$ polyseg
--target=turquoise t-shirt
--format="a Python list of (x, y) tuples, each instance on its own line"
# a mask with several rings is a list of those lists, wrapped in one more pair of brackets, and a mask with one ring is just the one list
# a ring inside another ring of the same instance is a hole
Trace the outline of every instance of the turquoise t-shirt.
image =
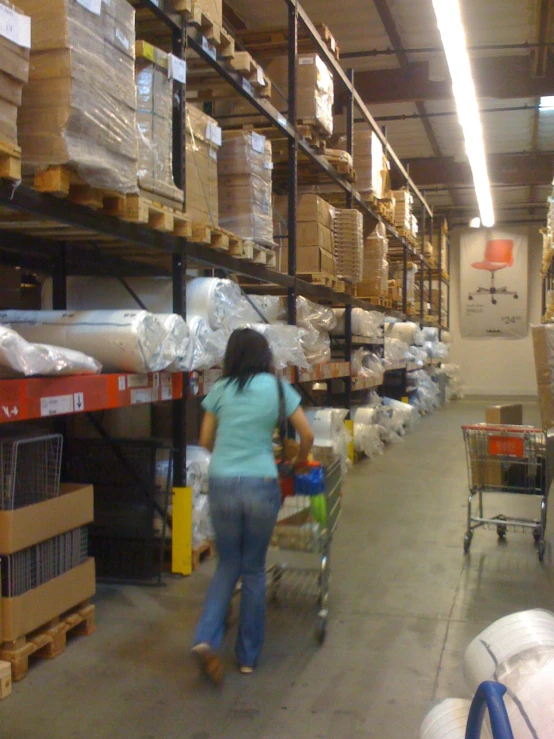
[[(268, 373), (261, 373), (253, 377), (243, 390), (239, 391), (236, 383), (222, 379), (217, 382), (202, 403), (203, 409), (217, 415), (217, 428), (215, 444), (208, 473), (212, 477), (269, 477), (276, 478), (278, 474), (272, 448), (272, 439), (279, 417), (279, 395), (276, 377)], [(300, 405), (300, 394), (287, 382), (283, 380), (286, 414), (288, 418)]]

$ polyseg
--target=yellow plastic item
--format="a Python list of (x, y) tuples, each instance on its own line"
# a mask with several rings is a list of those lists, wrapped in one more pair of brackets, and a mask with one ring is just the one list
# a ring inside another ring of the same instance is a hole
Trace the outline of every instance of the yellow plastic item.
[(344, 420), (344, 424), (346, 428), (350, 434), (351, 440), (348, 445), (348, 458), (353, 465), (354, 462), (354, 443), (353, 441), (354, 433), (353, 429), (354, 425), (352, 420)]
[(188, 487), (173, 488), (172, 544), (172, 571), (174, 574), (189, 575), (192, 573), (192, 488)]

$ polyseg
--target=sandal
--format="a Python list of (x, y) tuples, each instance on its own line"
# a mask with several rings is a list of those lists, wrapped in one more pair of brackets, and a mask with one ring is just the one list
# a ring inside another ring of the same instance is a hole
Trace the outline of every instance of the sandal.
[(239, 668), (241, 674), (245, 675), (249, 675), (253, 673), (254, 672), (254, 668), (250, 666), (242, 665)]
[(218, 685), (222, 682), (224, 675), (224, 668), (221, 659), (212, 650), (208, 643), (201, 643), (194, 646), (191, 651), (197, 662), (201, 670), (214, 684)]

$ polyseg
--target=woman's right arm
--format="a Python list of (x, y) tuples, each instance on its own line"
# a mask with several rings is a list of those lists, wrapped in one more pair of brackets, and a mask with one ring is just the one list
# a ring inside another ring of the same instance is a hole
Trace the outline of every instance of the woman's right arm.
[(298, 462), (306, 462), (313, 445), (314, 437), (312, 429), (304, 412), (299, 405), (289, 418), (289, 420), (298, 434), (300, 439), (299, 451), (296, 460)]

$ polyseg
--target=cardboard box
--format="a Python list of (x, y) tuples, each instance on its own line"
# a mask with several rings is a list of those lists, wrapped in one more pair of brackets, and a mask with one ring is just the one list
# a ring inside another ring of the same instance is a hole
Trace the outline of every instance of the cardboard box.
[(554, 390), (553, 386), (554, 356), (554, 324), (544, 324), (539, 326), (532, 326), (532, 334), (536, 375), (542, 426), (546, 430), (554, 427)]
[(523, 425), (523, 408), (521, 404), (507, 404), (505, 405), (498, 405), (488, 407), (485, 412), (485, 422), (489, 424), (512, 425)]
[(11, 694), (12, 690), (11, 665), (10, 662), (0, 661), (0, 700), (4, 699)]
[(336, 264), (335, 257), (326, 250), (319, 247), (305, 247), (301, 248), (297, 248), (297, 272), (307, 274), (324, 272), (331, 276), (336, 274)]
[(192, 219), (215, 227), (219, 225), (218, 172), (218, 155), (220, 130), (215, 120), (192, 105), (187, 105), (187, 115), (185, 140), (186, 144), (186, 212)]
[(85, 562), (60, 576), (20, 596), (9, 598), (2, 598), (2, 613), (3, 641), (13, 641), (37, 629), (56, 617), (94, 595), (96, 587), (95, 576), (95, 563), (92, 557)]
[(318, 246), (331, 253), (334, 253), (334, 234), (332, 230), (314, 221), (312, 222), (301, 222), (297, 224), (297, 248), (311, 247)]
[(92, 522), (94, 518), (94, 502), (93, 489), (92, 485), (62, 484), (59, 497), (11, 511), (0, 511), (0, 554), (5, 555), (16, 552)]

